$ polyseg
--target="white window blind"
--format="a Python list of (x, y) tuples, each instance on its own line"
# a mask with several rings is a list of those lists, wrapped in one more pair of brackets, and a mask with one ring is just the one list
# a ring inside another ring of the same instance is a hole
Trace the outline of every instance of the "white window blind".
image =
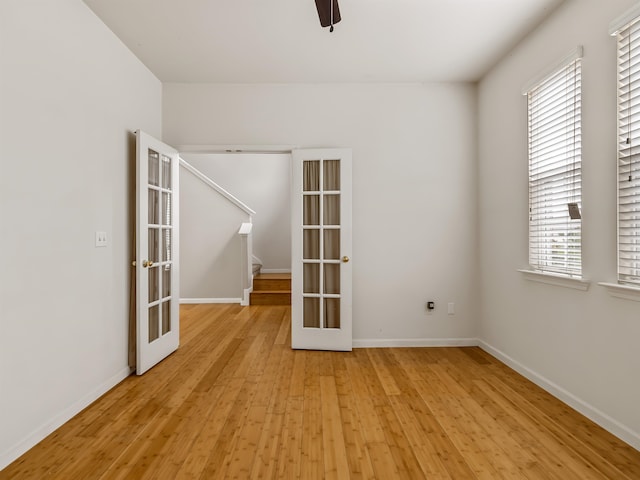
[(637, 20), (617, 32), (618, 54), (618, 278), (620, 282), (640, 283), (640, 24)]
[(529, 263), (534, 270), (577, 277), (581, 277), (581, 221), (579, 212), (581, 205), (581, 58), (573, 58), (527, 91), (528, 105), (529, 175)]

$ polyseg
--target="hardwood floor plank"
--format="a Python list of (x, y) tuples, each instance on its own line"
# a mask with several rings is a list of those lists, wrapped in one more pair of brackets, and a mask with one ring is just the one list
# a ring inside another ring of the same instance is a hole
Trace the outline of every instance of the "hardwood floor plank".
[(370, 360), (378, 376), (378, 379), (387, 396), (396, 395), (400, 395), (400, 390), (394, 378), (394, 373), (399, 373), (398, 368), (392, 373), (389, 363), (389, 359), (381, 349), (366, 349)]
[(263, 426), (256, 448), (255, 455), (251, 472), (248, 478), (259, 479), (271, 479), (277, 477), (278, 459), (280, 448), (280, 441), (282, 434), (283, 415), (266, 412)]
[(402, 355), (403, 359), (402, 366), (407, 373), (410, 383), (404, 386), (404, 390), (411, 393), (411, 395), (405, 395), (403, 399), (415, 414), (417, 420), (424, 434), (428, 447), (434, 449), (451, 478), (458, 479), (471, 479), (476, 477), (463, 455), (454, 443), (437, 417), (428, 400), (432, 396), (444, 396), (446, 392), (442, 385), (435, 383), (429, 383), (422, 378), (423, 371), (430, 365), (436, 363), (433, 359), (436, 354), (423, 350), (409, 349), (409, 350), (394, 352), (395, 356)]
[(339, 406), (348, 465), (349, 465), (349, 477), (355, 480), (376, 478), (365, 441), (362, 434), (362, 428), (359, 416), (357, 414), (355, 400), (345, 360), (348, 354), (333, 357), (337, 400)]
[(285, 412), (282, 416), (283, 427), (280, 442), (274, 442), (274, 447), (278, 446), (277, 464), (276, 466), (277, 478), (288, 479), (295, 479), (302, 478), (303, 445), (304, 401), (303, 397), (289, 397), (287, 400), (287, 406)]
[(322, 446), (324, 454), (324, 472), (325, 478), (332, 479), (337, 479), (349, 477), (349, 470), (342, 426), (336, 388), (335, 381), (333, 376), (320, 376), (320, 388), (322, 419)]
[(263, 427), (264, 427), (267, 410), (267, 406), (250, 406), (247, 412), (246, 418), (238, 435), (237, 446), (233, 450), (230, 459), (229, 467), (226, 473), (226, 478), (248, 478), (253, 468), (253, 463), (256, 458), (256, 451)]
[(394, 411), (397, 416), (403, 431), (421, 469), (428, 479), (448, 480), (453, 478), (447, 470), (439, 454), (438, 450), (432, 443), (416, 417), (415, 412), (410, 403), (397, 396), (391, 399), (391, 405)]
[(289, 391), (293, 366), (293, 360), (294, 352), (289, 348), (281, 346), (274, 346), (274, 350), (278, 350), (281, 352), (280, 359), (280, 363), (278, 367), (278, 375), (269, 407), (270, 412), (277, 413), (284, 413), (287, 406), (287, 400), (290, 396)]
[(323, 478), (324, 472), (324, 453), (322, 447), (322, 407), (320, 397), (320, 393), (319, 376), (316, 381), (311, 385), (305, 385), (303, 405), (301, 462), (300, 477), (307, 479), (319, 479)]
[(352, 387), (357, 414), (361, 421), (363, 435), (367, 443), (385, 443), (385, 438), (382, 426), (378, 420), (375, 410), (375, 406), (359, 367), (357, 360), (353, 357), (347, 357), (345, 361)]
[[(545, 428), (541, 426), (538, 419), (532, 418), (517, 408), (508, 397), (504, 397), (494, 386), (499, 381), (495, 379), (490, 379), (491, 384), (484, 381), (478, 381), (478, 385), (487, 395), (513, 418), (517, 424), (516, 431), (523, 429), (532, 433), (536, 442), (540, 443), (548, 456), (555, 459), (554, 464), (549, 466), (558, 478), (577, 479), (602, 479), (603, 476), (594, 471), (563, 444), (559, 443)], [(562, 445), (562, 449), (557, 448)]]
[(174, 432), (162, 432), (170, 437), (155, 460), (143, 473), (140, 478), (145, 479), (168, 478), (176, 478), (196, 439), (204, 427), (203, 418), (208, 418), (225, 389), (221, 386), (216, 386), (212, 391), (204, 393), (200, 392), (193, 392), (189, 399), (173, 414), (180, 420)]
[(215, 443), (211, 448), (211, 453), (208, 458), (207, 463), (200, 477), (202, 479), (224, 478), (231, 463), (233, 457), (234, 451), (237, 447), (240, 434), (248, 415), (252, 398), (255, 393), (257, 384), (253, 382), (245, 381), (242, 386), (230, 410), (223, 427)]
[(223, 429), (232, 410), (236, 403), (237, 398), (244, 383), (244, 379), (234, 379), (225, 386), (218, 386), (224, 390), (216, 402), (208, 417), (202, 419), (203, 427), (196, 439), (176, 477), (178, 479), (196, 479), (201, 477), (212, 451), (217, 443)]
[(280, 326), (275, 342), (276, 345), (284, 345), (289, 346), (291, 345), (290, 336), (291, 313), (291, 309), (287, 307), (274, 307), (275, 311), (280, 314)]
[[(363, 435), (376, 477), (381, 478), (398, 478), (399, 472), (389, 445), (387, 444), (384, 429), (375, 407), (385, 403), (381, 400), (380, 395), (383, 390), (376, 377), (370, 370), (371, 366), (365, 350), (358, 352), (353, 352), (352, 356), (345, 360), (353, 388), (357, 414), (360, 420)], [(372, 395), (370, 388), (378, 395)]]
[(593, 451), (593, 454), (605, 458), (620, 472), (621, 478), (635, 478), (640, 477), (640, 462), (637, 455), (625, 448), (619, 448), (619, 440), (611, 434), (562, 402), (558, 402), (555, 398), (533, 383), (518, 375), (514, 375), (505, 365), (496, 362), (493, 371), (497, 373), (505, 384), (524, 397), (540, 411), (544, 412), (566, 431), (570, 433), (580, 442)]
[(304, 392), (305, 379), (306, 361), (307, 355), (301, 351), (295, 351), (293, 354), (293, 365), (289, 388), (290, 396), (297, 397), (303, 396)]
[(584, 464), (587, 468), (592, 469), (597, 472), (604, 478), (618, 478), (622, 479), (626, 476), (609, 461), (598, 455), (576, 438), (571, 431), (565, 429), (546, 414), (535, 407), (524, 397), (520, 395), (503, 382), (494, 382), (493, 387), (504, 395), (508, 396), (523, 412), (533, 418), (536, 418), (540, 425), (562, 444), (566, 446), (568, 450), (574, 458), (580, 458), (579, 464)]
[[(525, 471), (530, 462), (526, 458), (520, 469), (513, 458), (502, 448), (507, 445), (502, 441), (507, 435), (500, 431), (490, 417), (482, 415), (480, 408), (476, 408), (473, 401), (469, 400), (467, 392), (446, 372), (446, 366), (442, 364), (428, 366), (452, 395), (447, 408), (450, 415), (455, 418), (461, 432), (469, 438), (477, 447), (482, 456), (488, 459), (489, 464), (496, 470), (501, 478), (527, 478)], [(478, 418), (469, 412), (474, 412), (485, 421), (481, 423)], [(517, 444), (512, 447), (519, 448)]]
[(259, 479), (371, 479), (424, 478), (441, 480), (517, 478), (535, 480), (640, 480), (640, 453), (616, 438), (478, 348), (413, 348), (357, 349), (352, 352), (295, 351), (290, 349), (290, 306), (186, 305), (181, 309), (181, 348), (141, 377), (130, 376), (1, 472), (0, 480), (21, 480), (202, 479), (244, 478)]
[[(442, 363), (436, 365), (451, 378), (447, 382), (450, 386), (454, 384), (462, 388), (466, 393), (460, 400), (461, 404), (487, 432), (490, 436), (500, 447), (518, 466), (522, 470), (524, 477), (542, 479), (553, 478), (548, 471), (548, 468), (541, 464), (548, 461), (549, 456), (538, 444), (534, 445), (530, 439), (523, 439), (522, 435), (514, 434), (513, 426), (504, 420), (504, 413), (487, 399), (475, 386), (474, 381), (485, 377), (487, 373), (485, 366), (492, 364), (491, 360), (480, 353), (475, 348), (455, 350), (456, 354), (475, 360), (470, 364), (466, 362)], [(475, 352), (471, 355), (467, 350)]]

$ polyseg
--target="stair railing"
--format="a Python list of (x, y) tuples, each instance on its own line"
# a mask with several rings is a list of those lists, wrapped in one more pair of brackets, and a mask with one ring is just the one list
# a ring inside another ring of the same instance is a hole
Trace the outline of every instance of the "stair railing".
[(250, 295), (253, 290), (253, 269), (252, 226), (252, 223), (242, 223), (238, 232), (240, 237), (241, 249), (240, 257), (241, 267), (241, 286), (243, 294), (241, 301), (241, 305), (246, 306), (250, 305)]
[(241, 248), (240, 264), (241, 272), (241, 290), (242, 292), (241, 305), (245, 306), (250, 304), (250, 294), (253, 289), (253, 263), (252, 228), (252, 217), (256, 212), (197, 169), (180, 157), (180, 166), (184, 168), (231, 203), (244, 212), (247, 216), (247, 222), (241, 223), (238, 233), (240, 238)]
[(223, 188), (201, 172), (183, 159), (179, 158), (180, 165), (222, 196), (241, 210), (245, 212), (249, 217), (249, 222), (256, 212), (230, 193)]

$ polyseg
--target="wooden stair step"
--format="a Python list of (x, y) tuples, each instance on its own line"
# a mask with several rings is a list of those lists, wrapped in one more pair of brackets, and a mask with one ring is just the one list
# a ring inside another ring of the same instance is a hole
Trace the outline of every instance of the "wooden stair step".
[(254, 291), (291, 291), (291, 279), (266, 279), (254, 278), (254, 284), (253, 282)]
[(284, 274), (261, 274), (254, 277), (253, 282), (253, 291), (291, 291), (291, 276), (288, 272)]
[(250, 296), (250, 305), (291, 305), (291, 273), (261, 273), (253, 277), (253, 291)]
[(291, 305), (291, 290), (254, 290), (250, 295), (250, 305)]

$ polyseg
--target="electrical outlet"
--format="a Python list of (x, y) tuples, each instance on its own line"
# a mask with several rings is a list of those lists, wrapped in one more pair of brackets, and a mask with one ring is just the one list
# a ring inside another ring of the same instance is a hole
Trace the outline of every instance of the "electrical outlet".
[(107, 233), (103, 231), (96, 231), (95, 234), (95, 247), (106, 247), (107, 245)]
[(427, 315), (432, 315), (434, 311), (435, 307), (435, 302), (431, 301), (426, 301), (424, 307), (425, 305), (425, 311)]
[(449, 303), (448, 304), (448, 315), (455, 315), (455, 303), (451, 302)]

